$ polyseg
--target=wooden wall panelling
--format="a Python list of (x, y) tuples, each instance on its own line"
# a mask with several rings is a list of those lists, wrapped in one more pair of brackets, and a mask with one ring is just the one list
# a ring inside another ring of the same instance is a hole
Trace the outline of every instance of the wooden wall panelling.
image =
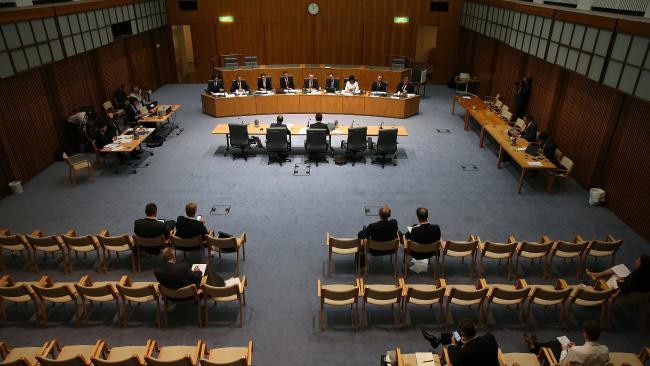
[(212, 74), (211, 65), (211, 59), (217, 56), (214, 24), (210, 23), (200, 23), (196, 24), (191, 24), (192, 44), (194, 55), (194, 61), (196, 69), (194, 82), (202, 83), (211, 78)]
[[(496, 52), (496, 57), (499, 59), (495, 66), (495, 70), (492, 85), (491, 95), (495, 95), (499, 92), (503, 97), (503, 102), (513, 110), (514, 106), (515, 82), (521, 79), (522, 64), (524, 60), (524, 53), (498, 41)], [(474, 57), (479, 57), (475, 53)]]
[(473, 76), (477, 77), (479, 80), (479, 84), (478, 95), (482, 97), (490, 94), (495, 60), (495, 55), (497, 44), (496, 40), (478, 34), (475, 39), (474, 48), (471, 71)]
[(388, 65), (389, 60), (386, 56), (393, 55), (398, 55), (410, 57), (414, 57), (414, 45), (415, 41), (414, 32), (414, 27), (409, 24), (376, 24), (364, 23), (363, 42), (363, 64), (368, 65)]
[(650, 108), (649, 102), (626, 96), (614, 141), (609, 151), (607, 163), (602, 171), (603, 179), (596, 183), (606, 191), (608, 208), (642, 235), (646, 240), (650, 240), (650, 190), (650, 159), (646, 159), (650, 154), (650, 130), (647, 125)]
[(154, 59), (158, 75), (157, 76), (158, 84), (151, 87), (158, 89), (163, 84), (176, 82), (176, 74), (174, 58), (173, 43), (169, 26), (157, 29), (151, 32), (152, 41), (156, 46), (154, 50)]
[(359, 65), (363, 63), (362, 59), (363, 53), (363, 33), (364, 29), (362, 24), (354, 22), (347, 22), (343, 20), (339, 22), (323, 23), (318, 24), (315, 28), (314, 41), (314, 62), (326, 64), (340, 64)]
[(459, 35), (458, 53), (457, 57), (458, 61), (456, 69), (454, 70), (454, 74), (461, 72), (469, 72), (466, 70), (471, 70), (471, 72), (475, 72), (472, 69), (474, 53), (475, 46), (474, 45), (475, 40), (478, 34), (465, 28), (461, 28)]
[(561, 83), (561, 68), (536, 57), (528, 56), (528, 60), (524, 74), (531, 78), (531, 95), (529, 101), (527, 110), (538, 124), (538, 131), (548, 131), (552, 129), (553, 125), (553, 117), (556, 109), (555, 106)]
[(216, 54), (220, 55), (241, 53), (245, 56), (257, 56), (259, 65), (266, 64), (266, 58), (263, 41), (264, 28), (261, 23), (246, 23), (237, 22), (233, 23), (215, 23)]
[(274, 23), (266, 23), (264, 28), (265, 58), (268, 64), (294, 64), (313, 63), (314, 57), (313, 25), (309, 23), (292, 24), (289, 26), (285, 23), (272, 22)]
[(157, 84), (154, 65), (153, 47), (149, 33), (143, 33), (138, 35), (128, 38), (126, 44), (126, 48), (130, 70), (131, 80), (134, 85), (138, 85), (140, 87), (146, 86), (150, 88)]
[(99, 81), (101, 85), (100, 89), (104, 100), (112, 100), (115, 92), (122, 83), (126, 84), (128, 89), (132, 85), (126, 54), (126, 44), (122, 41), (118, 40), (106, 46), (100, 48), (94, 51), (95, 58), (95, 62), (97, 66), (97, 72), (99, 76)]
[(563, 85), (561, 99), (558, 108), (553, 136), (558, 146), (574, 163), (573, 177), (585, 187), (590, 187), (597, 168), (598, 157), (607, 146), (618, 111), (621, 106), (622, 94), (615, 90), (599, 84), (577, 74), (567, 72)]
[(100, 89), (95, 76), (95, 71), (92, 59), (90, 53), (83, 53), (83, 54), (62, 60), (51, 65), (47, 69), (50, 74), (52, 96), (58, 113), (57, 120), (65, 121), (73, 113), (79, 111), (82, 106), (93, 105), (98, 113), (104, 110), (100, 104), (103, 102), (102, 97), (97, 93)]

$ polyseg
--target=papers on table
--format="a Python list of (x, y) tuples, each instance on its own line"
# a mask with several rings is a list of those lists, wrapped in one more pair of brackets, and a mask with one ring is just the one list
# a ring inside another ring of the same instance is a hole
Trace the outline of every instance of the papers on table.
[(413, 263), (409, 269), (416, 273), (426, 272), (428, 269), (429, 259), (425, 259), (419, 260), (413, 259), (412, 258), (411, 263)]
[(516, 148), (517, 151), (524, 151), (528, 148), (526, 147), (519, 147), (521, 148)]
[(111, 143), (113, 144), (108, 144), (103, 147), (103, 149), (114, 151), (116, 150), (120, 150), (120, 145), (116, 143)]
[(434, 359), (434, 355), (430, 352), (417, 352), (415, 353), (416, 361), (418, 366), (427, 365), (433, 365)]
[(393, 99), (400, 99), (399, 96), (396, 96), (394, 95), (389, 98)]
[(528, 166), (543, 166), (543, 163), (541, 162), (536, 161), (532, 162), (527, 162)]
[(562, 345), (565, 345), (570, 343), (571, 342), (567, 336), (565, 335), (563, 336), (557, 337), (558, 342)]
[(227, 93), (229, 94), (225, 94), (225, 97), (228, 98), (234, 97), (237, 95), (233, 94)]
[(207, 268), (207, 264), (193, 264), (192, 267), (192, 271), (198, 270), (197, 269), (201, 271), (203, 277), (205, 275), (206, 269)]

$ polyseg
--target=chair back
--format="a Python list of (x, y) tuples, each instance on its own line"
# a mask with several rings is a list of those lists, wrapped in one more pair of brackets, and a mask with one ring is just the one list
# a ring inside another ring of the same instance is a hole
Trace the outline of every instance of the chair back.
[(69, 167), (72, 168), (73, 166), (72, 162), (70, 160), (69, 155), (68, 157), (67, 153), (63, 152), (62, 155), (63, 160), (64, 160)]
[(111, 101), (109, 101), (111, 100), (107, 101), (102, 104), (103, 108), (106, 111), (110, 111), (108, 110), (114, 109)]
[(266, 131), (267, 150), (274, 152), (285, 152), (289, 150), (287, 143), (288, 130), (284, 127), (269, 127)]
[(514, 253), (517, 247), (517, 242), (507, 243), (498, 243), (489, 241), (485, 241), (483, 244), (482, 255), (485, 257), (486, 253), (501, 254)]
[(487, 287), (481, 289), (471, 290), (466, 290), (453, 287), (450, 290), (447, 300), (447, 303), (462, 303), (462, 305), (467, 305), (468, 303), (472, 303), (477, 304), (483, 301), (488, 291)]
[(567, 175), (570, 174), (574, 166), (574, 164), (572, 160), (567, 157), (568, 156), (563, 155), (559, 162), (567, 171)]
[(537, 258), (538, 257), (543, 256), (549, 253), (553, 246), (553, 242), (542, 243), (528, 242), (524, 241), (519, 244), (518, 253), (520, 256), (527, 257), (533, 257)]
[(59, 303), (73, 301), (75, 297), (73, 293), (70, 288), (66, 285), (55, 284), (51, 287), (42, 287), (34, 283), (31, 287), (41, 300)]
[(161, 294), (165, 297), (172, 299), (186, 299), (192, 297), (196, 298), (198, 295), (198, 291), (196, 285), (192, 284), (178, 289), (174, 289), (166, 288), (160, 285), (158, 287)]
[(171, 238), (171, 243), (173, 247), (177, 248), (192, 249), (199, 248), (203, 246), (203, 241), (200, 235), (192, 238), (181, 238), (174, 235)]
[(186, 355), (181, 358), (173, 360), (161, 360), (147, 356), (145, 358), (147, 366), (195, 366), (190, 356)]
[[(511, 119), (513, 114), (509, 110), (505, 109), (502, 109), (501, 114), (501, 116), (507, 120), (509, 120)], [(505, 104), (504, 107), (506, 107)]]
[(517, 118), (514, 125), (515, 127), (516, 128), (520, 130), (524, 130), (526, 125), (526, 124), (521, 118)]
[(595, 290), (591, 287), (587, 286), (577, 286), (574, 293), (571, 294), (571, 301), (578, 303), (578, 305), (583, 305), (583, 304), (591, 306), (599, 305), (605, 302), (612, 296), (616, 289), (610, 289), (602, 291)]
[(230, 144), (237, 147), (240, 146), (249, 146), (249, 139), (248, 126), (245, 124), (240, 124), (228, 123), (229, 132)]
[(429, 290), (424, 290), (422, 285), (417, 288), (407, 286), (406, 298), (407, 302), (411, 297), (418, 300), (429, 301), (439, 299), (437, 300), (442, 300), (446, 289), (444, 286), (440, 287), (436, 287), (435, 285), (428, 285)]
[(211, 248), (215, 247), (219, 249), (238, 249), (238, 244), (236, 237), (224, 238), (220, 238), (211, 236), (207, 236), (207, 245)]
[(358, 152), (367, 150), (367, 129), (366, 125), (361, 127), (357, 127), (349, 128), (348, 131), (347, 147), (347, 151), (356, 151)]
[(367, 239), (366, 245), (368, 249), (370, 249), (382, 251), (387, 251), (391, 250), (396, 252), (398, 248), (399, 244), (399, 238), (397, 238), (392, 240), (383, 242), (376, 241), (371, 239)]
[(426, 254), (434, 253), (440, 249), (441, 245), (441, 241), (436, 241), (435, 243), (427, 244), (422, 244), (411, 240), (407, 240), (407, 245), (404, 247), (409, 249), (407, 251), (419, 253)]
[(36, 358), (39, 362), (41, 366), (88, 366), (89, 362), (85, 358), (84, 356), (80, 354), (68, 359), (53, 359), (47, 358), (40, 356), (36, 356)]
[(158, 292), (154, 284), (150, 284), (134, 286), (133, 285), (127, 286), (121, 284), (117, 284), (116, 287), (120, 295), (123, 299), (127, 301), (138, 302), (143, 302), (148, 301), (148, 297), (153, 297), (153, 301), (158, 299)]
[(321, 289), (321, 301), (322, 303), (325, 299), (333, 301), (342, 301), (351, 300), (355, 301), (359, 295), (359, 291), (356, 286), (348, 285), (343, 285), (334, 287), (325, 285)]
[(592, 240), (589, 245), (588, 250), (589, 252), (594, 251), (603, 252), (608, 254), (605, 255), (610, 255), (615, 253), (619, 249), (622, 244), (622, 240), (608, 241)]
[(402, 296), (403, 290), (402, 286), (380, 285), (373, 285), (369, 286), (364, 286), (364, 298), (382, 301), (392, 301), (396, 303), (400, 301)]
[(537, 287), (533, 287), (530, 293), (531, 300), (538, 299), (548, 302), (556, 303), (560, 303), (565, 301), (569, 296), (572, 290), (568, 288), (560, 290), (553, 289), (553, 290)]
[(207, 366), (245, 366), (249, 365), (245, 357), (243, 357), (238, 359), (225, 361), (212, 361), (205, 359), (201, 359), (200, 361), (200, 365)]
[(530, 292), (530, 288), (526, 287), (519, 289), (507, 289), (500, 287), (494, 287), (490, 293), (490, 299), (494, 299), (494, 298), (507, 301), (522, 300), (528, 296)]
[(92, 246), (93, 248), (97, 248), (97, 246), (91, 235), (81, 236), (80, 237), (63, 235), (61, 237), (63, 241), (71, 250), (77, 250), (73, 248), (80, 248), (80, 249)]
[(204, 296), (211, 298), (225, 298), (233, 296), (239, 298), (240, 294), (240, 285), (234, 285), (227, 287), (219, 287), (211, 286), (204, 283), (201, 287)]
[(572, 242), (568, 242), (560, 240), (555, 242), (553, 252), (554, 255), (558, 253), (558, 252), (563, 254), (563, 256), (581, 256), (586, 248), (588, 243), (585, 241), (576, 243)]
[(18, 248), (23, 247), (24, 250), (26, 243), (23, 236), (19, 235), (7, 235), (5, 236), (0, 236), (0, 247), (5, 248)]
[(130, 247), (134, 246), (133, 245), (131, 239), (129, 235), (113, 236), (106, 236), (98, 235), (97, 238), (101, 246), (107, 249), (113, 250), (118, 249), (122, 249), (120, 248), (126, 245)]
[(123, 359), (114, 361), (110, 361), (103, 359), (95, 357), (92, 358), (93, 365), (98, 366), (142, 366), (141, 362), (136, 355), (131, 355), (130, 357)]
[(361, 245), (361, 239), (355, 238), (338, 238), (329, 236), (327, 245), (331, 248), (348, 249), (359, 248)]
[(503, 104), (503, 102), (502, 101), (497, 99), (494, 104), (495, 108), (499, 109), (502, 108)]
[(563, 154), (560, 149), (556, 149), (554, 153), (554, 157), (555, 161), (560, 162), (563, 156)]
[(135, 246), (140, 247), (150, 247), (165, 246), (166, 242), (166, 240), (164, 236), (163, 235), (151, 238), (145, 238), (135, 235), (133, 237), (135, 244)]
[(63, 248), (58, 240), (59, 239), (55, 236), (35, 237), (27, 234), (26, 238), (30, 245), (35, 249), (47, 251), (52, 251), (63, 250)]
[(75, 288), (82, 298), (91, 301), (103, 302), (108, 301), (117, 300), (118, 296), (116, 289), (110, 284), (104, 284), (96, 286), (86, 286), (78, 284), (74, 284)]
[(397, 143), (398, 129), (394, 128), (388, 129), (380, 129), (378, 134), (377, 147), (376, 145), (377, 153), (384, 154), (392, 154), (396, 152), (397, 148)]
[(307, 152), (316, 153), (323, 153), (327, 152), (327, 130), (321, 129), (307, 128), (306, 133), (305, 148)]
[(466, 241), (458, 241), (446, 240), (444, 247), (444, 254), (454, 256), (469, 256), (474, 254), (477, 248), (478, 244), (478, 240)]
[(33, 300), (33, 294), (26, 285), (22, 284), (5, 287), (0, 287), (0, 299), (9, 301), (14, 302), (25, 302)]

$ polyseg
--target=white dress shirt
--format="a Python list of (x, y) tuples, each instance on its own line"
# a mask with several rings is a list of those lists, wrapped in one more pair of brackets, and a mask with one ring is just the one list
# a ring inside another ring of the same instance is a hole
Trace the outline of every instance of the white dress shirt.
[(601, 345), (597, 342), (585, 342), (584, 346), (573, 346), (562, 352), (560, 359), (560, 366), (606, 366), (609, 362), (608, 348), (604, 345)]
[(345, 87), (345, 91), (350, 93), (357, 92), (358, 92), (359, 89), (358, 82), (356, 81), (352, 83), (348, 80), (346, 83)]

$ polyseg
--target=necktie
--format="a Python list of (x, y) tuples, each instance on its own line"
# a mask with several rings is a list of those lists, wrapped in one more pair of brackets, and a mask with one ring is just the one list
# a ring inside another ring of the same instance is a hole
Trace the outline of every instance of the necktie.
[(265, 79), (262, 80), (263, 84), (262, 86), (265, 90), (266, 87), (266, 84)]
[(331, 79), (331, 88), (334, 88), (334, 79)]
[(407, 84), (404, 84), (403, 88), (403, 92), (406, 92)]
[(309, 88), (311, 89), (313, 85), (312, 82), (312, 80), (309, 80)]
[(238, 89), (242, 90), (240, 89), (242, 89), (241, 86), (241, 82), (238, 82)]
[(285, 77), (285, 87), (288, 88), (289, 88), (289, 84), (288, 79), (289, 78)]

